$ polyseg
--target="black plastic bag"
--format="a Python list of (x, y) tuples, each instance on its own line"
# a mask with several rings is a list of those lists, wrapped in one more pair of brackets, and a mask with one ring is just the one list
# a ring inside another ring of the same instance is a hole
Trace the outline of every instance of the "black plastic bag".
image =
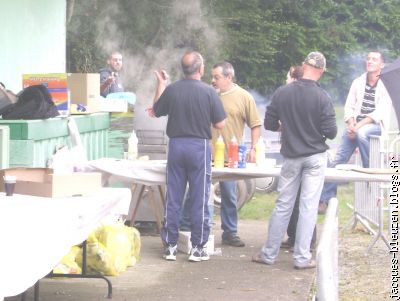
[(29, 87), (28, 87), (21, 91), (18, 96), (18, 101), (15, 103), (7, 106), (0, 110), (0, 114), (3, 119), (11, 120), (12, 119), (45, 119), (55, 117), (59, 115), (59, 113), (47, 88), (43, 85), (34, 85)]

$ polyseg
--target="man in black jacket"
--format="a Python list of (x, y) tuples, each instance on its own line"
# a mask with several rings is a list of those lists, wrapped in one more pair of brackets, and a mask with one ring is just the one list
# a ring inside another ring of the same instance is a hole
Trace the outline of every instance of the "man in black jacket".
[(284, 236), (295, 203), (297, 192), (300, 186), (300, 212), (298, 222), (293, 256), (295, 269), (303, 269), (316, 267), (310, 251), (310, 244), (316, 222), (319, 199), (324, 182), (327, 159), (326, 151), (329, 147), (325, 142), (327, 138), (331, 139), (335, 138), (337, 131), (336, 119), (332, 102), (326, 91), (321, 88), (317, 82), (325, 71), (326, 61), (322, 53), (318, 52), (311, 52), (306, 58), (303, 64), (304, 73), (302, 78), (290, 84), (281, 87), (274, 93), (271, 103), (268, 107), (265, 116), (264, 125), (267, 130), (276, 131), (281, 130), (281, 153), (284, 158), (278, 189), (279, 195), (268, 227), (268, 238), (261, 251), (253, 256), (253, 261), (266, 264), (273, 264), (278, 256), (280, 245)]

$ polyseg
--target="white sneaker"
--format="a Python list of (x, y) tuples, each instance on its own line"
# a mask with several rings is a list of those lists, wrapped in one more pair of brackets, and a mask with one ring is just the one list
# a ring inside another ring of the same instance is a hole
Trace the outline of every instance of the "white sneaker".
[(206, 261), (210, 259), (210, 258), (207, 252), (204, 248), (195, 247), (191, 249), (191, 252), (189, 257), (188, 260), (194, 262)]
[(164, 258), (169, 261), (176, 261), (177, 247), (177, 245), (171, 246), (173, 245), (168, 245), (165, 249), (165, 251), (163, 255), (163, 259)]

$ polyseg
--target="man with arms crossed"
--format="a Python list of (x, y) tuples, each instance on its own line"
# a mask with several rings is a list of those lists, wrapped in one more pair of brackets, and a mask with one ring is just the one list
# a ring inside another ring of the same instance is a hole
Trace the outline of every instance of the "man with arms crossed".
[[(260, 136), (261, 121), (259, 117), (255, 101), (250, 93), (234, 83), (234, 67), (227, 61), (214, 65), (212, 71), (212, 85), (219, 94), (227, 116), (225, 127), (221, 130), (216, 129), (212, 129), (212, 139), (214, 147), (219, 136), (222, 136), (225, 146), (225, 161), (228, 157), (228, 147), (230, 142), (233, 137), (237, 138), (239, 145), (242, 141), (245, 124), (251, 129), (251, 143), (252, 147), (249, 151), (249, 162), (255, 162), (255, 146)], [(242, 247), (246, 244), (241, 240), (237, 234), (237, 224), (238, 220), (237, 205), (236, 181), (220, 181), (219, 184), (221, 195), (221, 228), (223, 229), (222, 238), (222, 243), (228, 245), (236, 247)], [(190, 221), (187, 208), (190, 203), (190, 198), (186, 198), (181, 224), (181, 230), (186, 230), (190, 228)]]

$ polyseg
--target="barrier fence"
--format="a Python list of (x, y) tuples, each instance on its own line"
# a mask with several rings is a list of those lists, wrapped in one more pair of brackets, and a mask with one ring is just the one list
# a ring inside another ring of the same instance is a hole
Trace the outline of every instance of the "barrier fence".
[(317, 250), (317, 277), (316, 300), (323, 301), (334, 301), (338, 300), (338, 218), (337, 214), (338, 210), (338, 200), (335, 198), (330, 199), (324, 221), (323, 229), (320, 238)]
[[(390, 248), (388, 240), (389, 233), (384, 232), (385, 224), (390, 225), (390, 211), (388, 208), (388, 199), (390, 187), (390, 183), (368, 182), (355, 182), (355, 191), (353, 211), (353, 230), (359, 221), (373, 236), (373, 237), (365, 253), (368, 254), (377, 241), (380, 239)], [(370, 140), (370, 168), (390, 168), (390, 159), (393, 155), (398, 156), (399, 152), (398, 143), (398, 131), (389, 133), (385, 136), (372, 136)], [(361, 162), (358, 154), (356, 162)]]
[[(376, 242), (381, 238), (390, 250), (389, 242), (390, 238), (390, 231), (392, 227), (392, 210), (389, 199), (391, 186), (391, 183), (369, 182), (356, 182), (354, 196), (353, 217), (351, 221), (353, 224), (353, 229), (359, 221), (373, 236), (365, 254), (368, 254)], [(316, 294), (313, 300), (320, 301), (335, 301), (339, 299), (338, 275), (338, 219), (337, 215), (338, 207), (338, 200), (335, 198), (330, 199), (324, 222), (323, 228), (317, 250), (317, 263)], [(399, 131), (391, 132), (385, 137), (380, 137), (376, 136), (371, 138), (370, 149), (370, 168), (391, 168), (390, 164), (391, 160), (398, 160), (400, 157), (400, 140)], [(388, 218), (386, 223), (389, 231), (385, 234), (385, 214)], [(356, 161), (358, 165), (361, 161), (358, 154)]]

